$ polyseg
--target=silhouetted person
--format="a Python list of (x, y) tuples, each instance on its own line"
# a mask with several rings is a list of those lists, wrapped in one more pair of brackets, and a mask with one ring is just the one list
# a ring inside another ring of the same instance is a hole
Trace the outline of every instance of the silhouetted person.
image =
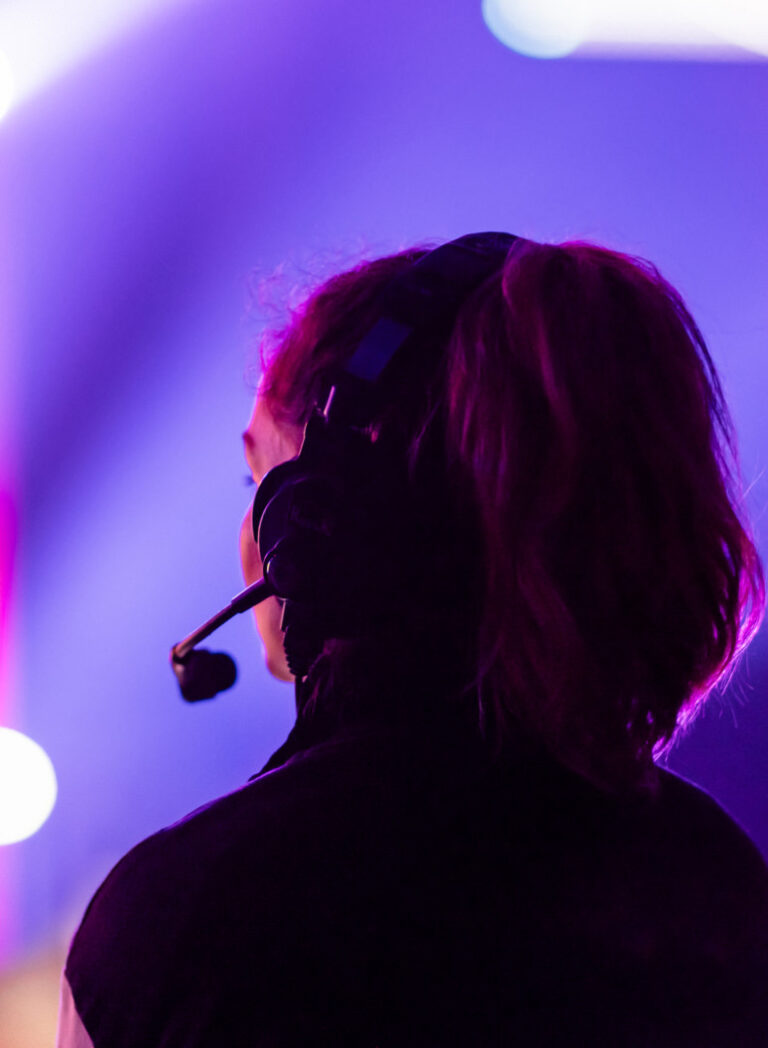
[[(544, 245), (518, 240), (446, 321), (417, 333), (379, 387), (375, 411), (361, 434), (393, 471), (360, 482), (361, 506), (378, 506), (377, 519), (354, 532), (385, 600), (361, 601), (358, 630), (312, 621), (315, 648), (297, 682), (297, 722), (287, 741), (254, 780), (140, 844), (117, 865), (91, 903), (68, 956), (59, 1045), (116, 1048), (261, 1048), (283, 1046), (614, 1046), (618, 1048), (745, 1048), (768, 1045), (768, 874), (756, 847), (711, 797), (653, 763), (727, 670), (757, 628), (765, 597), (759, 560), (744, 517), (729, 416), (706, 344), (676, 291), (647, 263), (589, 244)], [(339, 274), (314, 291), (282, 331), (264, 336), (262, 381), (244, 445), (255, 481), (298, 454), (305, 427), (368, 332), (389, 312), (392, 284), (426, 254), (416, 248)], [(255, 610), (270, 672), (292, 681), (279, 601), (273, 596)], [(263, 565), (249, 513), (240, 538), (246, 582), (261, 578)]]

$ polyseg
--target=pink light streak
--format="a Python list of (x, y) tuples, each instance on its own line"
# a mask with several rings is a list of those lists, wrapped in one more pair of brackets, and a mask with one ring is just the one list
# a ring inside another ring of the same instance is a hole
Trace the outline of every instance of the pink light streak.
[[(15, 589), (15, 571), (18, 540), (18, 507), (15, 432), (14, 373), (13, 356), (14, 352), (13, 321), (15, 301), (12, 290), (11, 247), (13, 240), (12, 234), (0, 241), (0, 726), (11, 727), (16, 713), (16, 671), (13, 640)], [(17, 940), (15, 921), (16, 905), (14, 851), (8, 847), (0, 847), (0, 968), (12, 957)], [(7, 178), (0, 180), (0, 217), (7, 232), (13, 213)]]

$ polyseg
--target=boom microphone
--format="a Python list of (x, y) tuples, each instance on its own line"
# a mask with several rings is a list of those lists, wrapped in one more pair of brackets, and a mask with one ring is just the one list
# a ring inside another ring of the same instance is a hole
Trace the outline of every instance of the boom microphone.
[(191, 703), (213, 698), (216, 694), (229, 688), (235, 683), (237, 676), (237, 668), (233, 659), (224, 652), (211, 652), (203, 649), (190, 651), (184, 662), (172, 659), (172, 668), (177, 678), (182, 696), (186, 701)]
[(171, 666), (178, 681), (182, 696), (189, 703), (208, 699), (229, 688), (235, 683), (237, 676), (236, 664), (230, 656), (221, 652), (211, 652), (204, 649), (196, 650), (196, 645), (234, 616), (255, 606), (276, 592), (265, 579), (260, 579), (241, 592), (221, 611), (215, 615), (182, 641), (173, 646), (170, 653)]

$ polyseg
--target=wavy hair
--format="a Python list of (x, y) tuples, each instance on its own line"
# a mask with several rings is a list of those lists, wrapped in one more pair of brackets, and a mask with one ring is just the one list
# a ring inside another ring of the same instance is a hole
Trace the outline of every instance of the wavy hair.
[[(463, 558), (464, 572), (479, 580), (474, 590), (454, 591), (453, 616), (442, 614), (434, 651), (459, 646), (464, 653), (465, 687), (476, 695), (481, 728), (499, 749), (520, 729), (537, 739), (559, 760), (601, 786), (616, 788), (648, 780), (653, 759), (693, 715), (757, 630), (764, 606), (764, 585), (760, 561), (744, 514), (734, 432), (717, 374), (701, 333), (676, 290), (648, 262), (587, 243), (544, 245), (521, 240), (510, 251), (504, 267), (465, 300), (450, 335), (438, 339), (437, 366), (427, 350), (378, 422), (379, 431), (400, 430), (412, 477), (429, 475), (432, 496), (437, 490), (448, 561), (472, 531), (474, 558)], [(376, 318), (379, 294), (389, 280), (425, 253), (415, 249), (359, 265), (322, 283), (293, 313), (286, 327), (263, 338), (261, 396), (278, 424), (302, 427), (332, 373)], [(343, 662), (344, 643), (328, 642), (323, 658), (332, 669)]]

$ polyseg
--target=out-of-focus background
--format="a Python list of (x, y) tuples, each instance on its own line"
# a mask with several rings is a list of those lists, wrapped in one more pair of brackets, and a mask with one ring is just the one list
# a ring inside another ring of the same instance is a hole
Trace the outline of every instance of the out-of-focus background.
[[(710, 22), (695, 21), (692, 4), (574, 1), (387, 0), (386, 4), (295, 0), (7, 0), (0, 4), (0, 623), (0, 729), (0, 776), (0, 931), (0, 1048), (52, 1044), (59, 970), (69, 937), (90, 895), (117, 858), (142, 837), (248, 778), (283, 739), (292, 720), (292, 692), (268, 678), (249, 615), (222, 630), (219, 645), (235, 653), (241, 673), (234, 689), (211, 704), (185, 706), (168, 667), (168, 648), (240, 589), (237, 534), (248, 500), (239, 440), (250, 409), (249, 346), (264, 315), (250, 307), (254, 283), (283, 266), (285, 288), (367, 255), (483, 229), (505, 229), (538, 239), (589, 238), (652, 259), (682, 291), (710, 342), (736, 419), (751, 507), (765, 550), (768, 442), (765, 391), (768, 374), (768, 29), (764, 5), (700, 3)], [(670, 759), (673, 767), (710, 790), (768, 852), (768, 641), (761, 634), (722, 701), (714, 701)]]

